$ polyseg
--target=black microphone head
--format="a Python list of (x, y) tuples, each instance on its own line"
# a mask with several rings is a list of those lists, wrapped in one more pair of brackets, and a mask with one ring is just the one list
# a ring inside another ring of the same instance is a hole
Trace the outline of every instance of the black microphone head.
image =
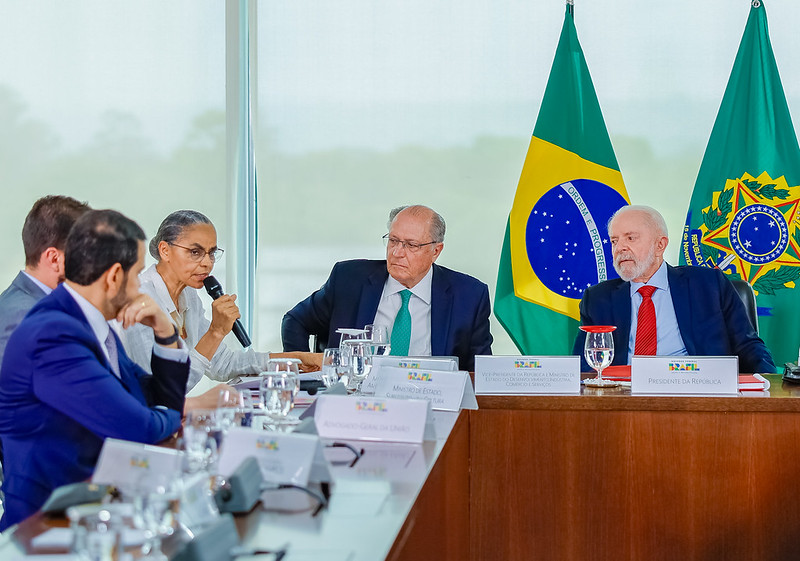
[(214, 299), (216, 299), (224, 295), (224, 292), (221, 285), (217, 279), (214, 276), (210, 275), (203, 280), (203, 283), (209, 295)]

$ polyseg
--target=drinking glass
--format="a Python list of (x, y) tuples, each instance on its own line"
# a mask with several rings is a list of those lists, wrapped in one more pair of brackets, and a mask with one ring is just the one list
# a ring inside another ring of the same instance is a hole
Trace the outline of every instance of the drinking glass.
[(219, 433), (215, 410), (203, 410), (197, 409), (186, 413), (183, 430), (183, 449), (185, 453), (185, 471), (189, 473), (195, 473), (202, 470), (213, 470), (216, 464)]
[(597, 377), (593, 379), (588, 379), (584, 381), (584, 385), (592, 387), (613, 387), (619, 383), (602, 378), (602, 371), (611, 364), (614, 354), (613, 331), (617, 328), (614, 326), (581, 326), (580, 329), (586, 333), (584, 349), (584, 355), (588, 364), (597, 372)]
[(365, 325), (365, 338), (370, 339), (375, 346), (373, 354), (377, 356), (386, 356), (390, 354), (391, 347), (388, 332), (388, 327), (384, 325), (372, 324)]
[(84, 505), (69, 507), (66, 512), (73, 535), (71, 549), (80, 560), (95, 561), (111, 561), (120, 557), (123, 551), (122, 536), (125, 527), (130, 523), (130, 505), (120, 504), (108, 504), (104, 505)]
[(337, 347), (335, 348), (328, 348), (324, 350), (322, 362), (321, 375), (322, 381), (328, 389), (340, 381), (347, 387), (349, 370), (347, 362), (341, 348)]
[(219, 391), (216, 413), (217, 422), (222, 433), (226, 434), (235, 421), (236, 415), (240, 402), (239, 392), (229, 388), (224, 388)]
[(350, 377), (348, 385), (348, 391), (355, 393), (360, 393), (362, 381), (369, 375), (372, 365), (372, 358), (376, 346), (371, 340), (365, 339), (352, 339), (344, 342), (344, 350), (349, 368), (349, 373)]
[(297, 375), (286, 371), (280, 372), (266, 372), (262, 373), (260, 385), (260, 395), (262, 408), (267, 415), (277, 422), (285, 421), (294, 404), (294, 398), (299, 388), (299, 384)]
[(367, 338), (366, 333), (364, 329), (340, 328), (335, 331), (340, 334), (340, 348), (344, 349), (344, 345), (346, 341), (351, 340), (359, 339), (363, 339)]
[(236, 409), (236, 417), (235, 422), (238, 426), (247, 427), (252, 426), (252, 420), (254, 412), (254, 408), (253, 396), (251, 390), (246, 388), (238, 393), (238, 401)]

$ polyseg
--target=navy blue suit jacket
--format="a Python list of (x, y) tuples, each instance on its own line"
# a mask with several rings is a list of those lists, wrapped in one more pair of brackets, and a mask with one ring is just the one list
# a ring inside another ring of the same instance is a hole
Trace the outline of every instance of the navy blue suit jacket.
[[(318, 345), (337, 346), (339, 342), (338, 328), (360, 328), (373, 322), (388, 274), (385, 260), (352, 260), (337, 263), (323, 286), (288, 312), (282, 321), (282, 336), (284, 351), (309, 351), (308, 341), (311, 334), (318, 335)], [(489, 327), (490, 306), (487, 286), (473, 277), (434, 264), (431, 297), (431, 350), (433, 356), (457, 356), (461, 370), (474, 370), (474, 355), (491, 353), (492, 338)]]
[[(709, 268), (685, 266), (679, 267), (667, 266), (667, 277), (680, 332), (688, 354), (696, 356), (739, 356), (739, 371), (751, 373), (774, 373), (776, 369), (772, 358), (764, 343), (754, 331), (742, 302), (731, 283), (721, 271)], [(586, 289), (580, 304), (581, 325), (614, 325), (614, 365), (628, 364), (628, 348), (631, 325), (631, 308), (630, 283), (617, 278), (599, 284)], [(582, 356), (586, 333), (579, 331), (574, 344), (573, 353)], [(587, 372), (592, 370), (582, 357), (582, 369)]]
[(4, 479), (5, 511), (0, 524), (0, 530), (22, 520), (40, 508), (52, 490), (61, 485), (86, 480), (91, 476), (104, 439), (110, 437), (154, 444), (167, 438), (179, 429), (189, 365), (152, 357), (153, 375), (149, 375), (126, 356), (121, 342), (117, 339), (121, 380), (113, 374), (102, 348), (79, 306), (64, 287), (60, 286), (36, 304), (11, 336), (0, 370), (0, 430), (5, 450)]

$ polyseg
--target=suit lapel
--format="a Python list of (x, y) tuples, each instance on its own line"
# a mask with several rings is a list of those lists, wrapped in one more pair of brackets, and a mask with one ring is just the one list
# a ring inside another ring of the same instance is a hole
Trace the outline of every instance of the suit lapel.
[(42, 298), (45, 296), (45, 292), (37, 285), (24, 273), (21, 270), (12, 282), (13, 285), (20, 290), (29, 295), (36, 298), (37, 300)]
[(615, 341), (615, 355), (626, 359), (620, 363), (626, 364), (628, 357), (628, 349), (631, 327), (631, 307), (630, 286), (630, 282), (621, 282), (611, 295), (611, 306), (614, 322), (617, 327)]
[(453, 297), (450, 285), (444, 278), (440, 267), (434, 264), (431, 293), (431, 351), (433, 356), (440, 356), (445, 355), (446, 343), (448, 339), (449, 333), (451, 314), (453, 303)]
[(679, 329), (688, 355), (692, 355), (697, 354), (694, 342), (691, 336), (692, 330), (692, 320), (690, 304), (691, 300), (689, 283), (687, 278), (679, 273), (674, 267), (668, 266), (667, 271), (669, 287)]
[[(104, 350), (101, 345), (79, 305), (72, 296), (64, 287), (61, 285), (54, 290), (52, 294), (56, 301), (64, 312), (81, 322), (85, 329), (87, 342), (89, 346), (95, 354), (99, 362), (107, 369), (110, 376), (119, 381), (128, 392), (132, 394), (132, 388), (129, 386), (130, 380), (126, 382), (114, 375)], [(124, 347), (114, 332), (114, 337), (117, 344), (118, 357), (124, 353)], [(122, 373), (122, 368), (120, 365), (120, 372)]]
[(356, 324), (352, 327), (361, 328), (366, 325), (373, 323), (388, 274), (386, 267), (385, 262), (379, 262), (380, 266), (370, 273), (363, 287), (362, 295), (359, 301), (356, 317)]

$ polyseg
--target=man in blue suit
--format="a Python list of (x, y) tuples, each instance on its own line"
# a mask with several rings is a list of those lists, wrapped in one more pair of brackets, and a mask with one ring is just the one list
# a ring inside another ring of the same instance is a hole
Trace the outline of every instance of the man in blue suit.
[(36, 201), (26, 217), (22, 228), (22, 238), (25, 257), (25, 269), (19, 272), (11, 284), (0, 296), (0, 363), (3, 356), (8, 339), (21, 320), (34, 305), (64, 280), (64, 247), (70, 228), (81, 215), (90, 209), (88, 205), (67, 196), (49, 195)]
[[(5, 447), (4, 484), (6, 501), (0, 531), (36, 512), (56, 487), (90, 478), (105, 437), (111, 437), (154, 444), (171, 436), (180, 426), (185, 384), (189, 373), (187, 350), (180, 347), (178, 333), (168, 316), (149, 297), (138, 292), (138, 274), (144, 267), (144, 233), (135, 222), (112, 210), (84, 213), (71, 230), (65, 246), (65, 282), (35, 305), (11, 336), (0, 370), (0, 431)], [(153, 375), (148, 375), (125, 355), (121, 342), (107, 321), (116, 318), (126, 327), (138, 322), (153, 328), (156, 341), (152, 361)]]
[(362, 328), (368, 324), (386, 325), (390, 332), (393, 354), (417, 356), (458, 356), (460, 369), (473, 370), (475, 354), (491, 354), (492, 338), (489, 327), (490, 306), (487, 286), (473, 277), (434, 264), (443, 249), (445, 223), (441, 216), (428, 207), (417, 205), (394, 209), (389, 216), (389, 233), (384, 236), (386, 243), (386, 260), (356, 260), (337, 263), (323, 286), (288, 312), (283, 318), (282, 333), (284, 351), (309, 351), (309, 335), (317, 335), (319, 348), (339, 345), (338, 328)]
[[(662, 258), (668, 243), (667, 229), (663, 217), (654, 209), (644, 206), (621, 207), (609, 222), (609, 234), (614, 256), (614, 267), (621, 278), (608, 280), (585, 290), (580, 306), (581, 325), (615, 325), (614, 340), (615, 352), (612, 364), (629, 364), (632, 354), (738, 356), (740, 372), (772, 373), (776, 370), (773, 360), (763, 341), (758, 337), (733, 286), (720, 270), (700, 267), (671, 267)], [(655, 313), (655, 352), (642, 352), (636, 347), (643, 344), (644, 330), (637, 343), (640, 312), (650, 305), (648, 299), (652, 302), (651, 308)], [(585, 333), (579, 331), (572, 353), (583, 356)], [(592, 370), (582, 359), (582, 368), (586, 371)]]

